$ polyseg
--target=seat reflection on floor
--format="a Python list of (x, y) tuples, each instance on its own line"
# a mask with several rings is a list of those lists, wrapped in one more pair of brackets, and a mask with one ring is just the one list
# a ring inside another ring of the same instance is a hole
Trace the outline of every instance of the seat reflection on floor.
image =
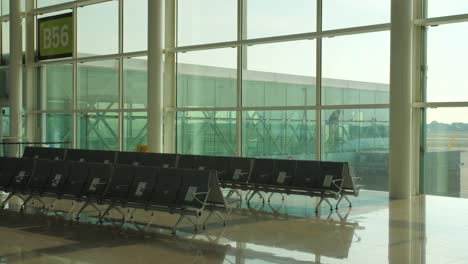
[[(331, 264), (340, 263), (449, 263), (453, 264), (468, 263), (468, 252), (466, 246), (468, 200), (443, 197), (419, 196), (406, 200), (388, 200), (388, 193), (364, 191), (359, 198), (353, 201), (354, 207), (350, 210), (344, 207), (330, 213), (326, 206), (315, 216), (313, 199), (288, 195), (282, 204), (280, 197), (274, 198), (271, 204), (256, 204), (252, 201), (250, 208), (243, 203), (229, 214), (225, 214), (227, 227), (215, 219), (210, 220), (205, 231), (194, 232), (190, 223), (183, 223), (177, 235), (172, 235), (170, 230), (154, 227), (145, 232), (138, 231), (135, 225), (143, 226), (150, 218), (150, 212), (143, 210), (135, 211), (135, 221), (118, 228), (110, 224), (97, 225), (95, 214), (91, 209), (85, 212), (79, 222), (67, 220), (63, 215), (50, 213), (46, 216), (39, 215), (32, 204), (22, 215), (14, 198), (8, 205), (8, 209), (0, 212), (0, 263), (77, 263), (81, 264), (108, 263), (116, 264), (125, 263), (323, 263)], [(162, 213), (155, 216), (158, 222), (164, 224), (175, 220), (178, 216)], [(57, 203), (55, 209), (62, 210), (69, 208), (69, 203)]]
[[(3, 263), (49, 263), (52, 259), (60, 264), (59, 259), (68, 260), (62, 263), (86, 262), (93, 263), (126, 263), (129, 258), (124, 252), (131, 249), (142, 253), (138, 255), (143, 261), (152, 258), (168, 256), (176, 263), (223, 263), (231, 258), (254, 259), (262, 259), (267, 262), (296, 262), (295, 257), (284, 253), (280, 257), (263, 250), (276, 248), (285, 252), (289, 251), (341, 259), (347, 258), (353, 240), (358, 241), (356, 230), (362, 229), (357, 222), (347, 220), (338, 213), (328, 214), (321, 217), (304, 217), (281, 213), (281, 210), (294, 212), (296, 204), (293, 198), (282, 202), (267, 204), (266, 208), (241, 206), (228, 215), (229, 223), (227, 228), (215, 222), (209, 223), (210, 227), (206, 232), (193, 233), (189, 225), (182, 227), (179, 236), (172, 236), (167, 230), (155, 229), (148, 233), (139, 232), (130, 224), (117, 228), (110, 225), (99, 226), (94, 224), (92, 211), (87, 212), (90, 216), (82, 218), (80, 223), (74, 223), (70, 215), (70, 221), (56, 213), (51, 212), (46, 216), (40, 216), (33, 206), (21, 214), (16, 211), (17, 204), (14, 199), (9, 203), (9, 210), (3, 211), (0, 223), (0, 233), (13, 233), (11, 242), (19, 252), (5, 252), (5, 248), (1, 249)], [(143, 210), (135, 215), (141, 225), (145, 224), (149, 214)], [(57, 204), (57, 210), (66, 209), (70, 204)], [(156, 216), (163, 221), (167, 220), (168, 215), (163, 214)], [(257, 249), (252, 251), (252, 245), (256, 245)], [(19, 242), (28, 238), (28, 243)], [(106, 251), (99, 251), (98, 248), (106, 248)], [(128, 254), (136, 255), (134, 252), (127, 251)], [(346, 208), (343, 213), (350, 213)], [(151, 248), (151, 253), (145, 252)]]

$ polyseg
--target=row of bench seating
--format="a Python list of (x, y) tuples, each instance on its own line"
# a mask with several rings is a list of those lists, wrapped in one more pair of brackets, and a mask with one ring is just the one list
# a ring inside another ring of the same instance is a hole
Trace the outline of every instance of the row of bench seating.
[(349, 195), (358, 196), (360, 189), (364, 186), (355, 184), (355, 178), (350, 176), (348, 164), (344, 162), (316, 161), (312, 160), (286, 160), (231, 157), (151, 153), (102, 151), (69, 149), (54, 149), (35, 147), (26, 147), (23, 157), (50, 159), (62, 159), (66, 160), (121, 164), (141, 166), (151, 166), (167, 168), (182, 168), (196, 170), (213, 170), (217, 172), (221, 187), (232, 189), (228, 196), (237, 193), (242, 200), (239, 190), (246, 190), (251, 197), (246, 197), (248, 204), (255, 195), (259, 195), (264, 203), (265, 199), (261, 196), (261, 192), (269, 193), (268, 202), (274, 193), (287, 194), (295, 194), (321, 197), (316, 209), (317, 211), (322, 201), (326, 201), (332, 210), (332, 206), (327, 198), (337, 198), (336, 210), (342, 199), (346, 199), (351, 207), (351, 201), (346, 197)]
[[(32, 149), (27, 149), (25, 157), (21, 158), (0, 158), (0, 190), (10, 193), (2, 204), (3, 208), (11, 197), (17, 196), (24, 201), (20, 209), (25, 209), (29, 201), (33, 200), (40, 201), (45, 211), (46, 205), (42, 200), (43, 196), (58, 199), (77, 200), (85, 203), (76, 214), (77, 219), (88, 206), (92, 206), (100, 212), (98, 219), (102, 222), (111, 210), (118, 209), (117, 207), (138, 208), (176, 213), (181, 215), (173, 228), (173, 233), (185, 217), (197, 228), (197, 223), (205, 209), (211, 211), (202, 226), (205, 227), (206, 222), (215, 210), (226, 209), (226, 205), (215, 172), (174, 168), (164, 168), (153, 166), (139, 166), (120, 164), (62, 160), (55, 158), (51, 159), (33, 158), (27, 157)], [(108, 207), (102, 213), (95, 204), (104, 204)], [(126, 216), (122, 212), (123, 222)], [(217, 215), (224, 220), (216, 210)]]

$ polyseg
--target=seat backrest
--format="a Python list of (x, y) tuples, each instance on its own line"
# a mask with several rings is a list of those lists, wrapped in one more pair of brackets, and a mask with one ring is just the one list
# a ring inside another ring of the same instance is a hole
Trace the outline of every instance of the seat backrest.
[(63, 193), (63, 189), (66, 183), (67, 183), (68, 177), (70, 173), (71, 165), (74, 162), (64, 161), (52, 161), (53, 165), (50, 172), (50, 176), (47, 181), (43, 190), (47, 193), (51, 193), (56, 195), (60, 195)]
[(27, 189), (27, 186), (30, 179), (34, 172), (35, 160), (36, 159), (24, 158), (20, 158), (17, 164), (16, 169), (10, 184), (10, 188), (15, 191), (16, 190), (20, 190), (22, 191)]
[(207, 168), (210, 170), (214, 170), (217, 172), (218, 178), (220, 182), (227, 182), (232, 181), (231, 163), (232, 157), (217, 156), (213, 156), (211, 159), (211, 165)]
[(134, 176), (132, 184), (129, 193), (128, 197), (128, 201), (129, 201), (145, 205), (150, 199), (153, 192), (154, 188), (158, 181), (158, 175), (159, 169), (154, 167), (142, 166), (134, 166), (131, 170)]
[(25, 158), (45, 159), (54, 160), (63, 160), (65, 156), (66, 150), (67, 149), (59, 148), (40, 147), (36, 147), (26, 146), (22, 157)]
[[(182, 169), (178, 171), (182, 176), (182, 182), (181, 186), (177, 195), (177, 204), (179, 205), (198, 208), (202, 208), (204, 204), (199, 202), (201, 201), (205, 202), (205, 201), (208, 196), (208, 192), (210, 183), (210, 171), (204, 170), (188, 170)], [(196, 197), (196, 199), (193, 198)]]
[(197, 156), (196, 155), (192, 155), (182, 154), (180, 155), (178, 155), (177, 162), (177, 168), (186, 169), (195, 169), (196, 167), (196, 160)]
[(321, 161), (320, 164), (320, 179), (321, 189), (329, 190), (334, 191), (340, 191), (343, 183), (344, 170), (345, 162), (341, 162)]
[(211, 156), (201, 155), (196, 156), (196, 157), (194, 169), (199, 170), (211, 170), (215, 169), (216, 166), (214, 164), (214, 157)]
[(94, 150), (73, 149), (69, 149), (71, 150), (68, 150), (66, 156), (66, 160), (80, 162), (106, 163), (114, 163), (116, 158), (116, 151)]
[(5, 157), (1, 157), (0, 160), (0, 189), (4, 189), (8, 187), (9, 187), (10, 184), (12, 179), (15, 174), (17, 165), (20, 159), (19, 158)]
[(182, 177), (184, 174), (184, 169), (168, 168), (160, 168), (158, 178), (158, 183), (154, 191), (151, 199), (149, 204), (154, 205), (168, 207), (175, 207), (177, 204), (178, 192), (181, 187), (182, 183)]
[(39, 192), (43, 190), (43, 188), (45, 188), (51, 174), (52, 169), (54, 166), (54, 160), (50, 160), (38, 159), (36, 162), (36, 167), (33, 174), (30, 179), (28, 189)]
[(271, 159), (254, 159), (252, 171), (250, 179), (249, 178), (249, 183), (252, 183), (258, 185), (268, 185), (272, 182), (275, 175), (275, 160)]
[(128, 165), (132, 165), (136, 166), (144, 164), (143, 163), (144, 158), (147, 153), (139, 152), (118, 152), (116, 162), (116, 164)]
[(159, 153), (145, 153), (143, 161), (143, 165), (146, 166), (158, 167), (165, 168), (174, 168), (176, 165), (177, 155), (175, 154)]
[(69, 174), (67, 180), (64, 185), (62, 194), (69, 196), (73, 196), (77, 198), (83, 196), (82, 192), (84, 187), (88, 180), (89, 168), (88, 163), (82, 162), (77, 162), (75, 161), (70, 163)]
[(222, 179), (220, 178), (221, 183), (225, 182), (246, 183), (247, 183), (250, 178), (253, 160), (254, 159), (248, 158), (233, 157), (230, 159), (230, 163), (229, 170), (226, 176)]
[(290, 186), (292, 183), (295, 176), (296, 170), (296, 160), (275, 160), (275, 169), (274, 174), (272, 179), (272, 183), (273, 185), (282, 186)]
[(320, 189), (320, 182), (318, 179), (320, 176), (320, 161), (310, 160), (298, 160), (296, 163), (296, 168), (294, 177), (291, 186), (295, 189), (305, 190), (308, 189)]
[(127, 200), (134, 178), (135, 173), (134, 170), (135, 165), (121, 165), (119, 164), (114, 166), (114, 171), (108, 187), (105, 194), (105, 199), (116, 200)]
[(84, 186), (83, 194), (89, 197), (93, 197), (98, 198), (103, 195), (110, 180), (112, 172), (112, 164), (96, 163), (87, 163), (88, 167), (88, 179)]

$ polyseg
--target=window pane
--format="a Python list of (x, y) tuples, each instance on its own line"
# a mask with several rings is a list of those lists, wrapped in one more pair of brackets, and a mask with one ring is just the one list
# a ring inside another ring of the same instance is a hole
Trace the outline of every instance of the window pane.
[(341, 161), (347, 161), (350, 165), (352, 176), (362, 177), (360, 183), (365, 185), (366, 189), (375, 190), (388, 191), (388, 165), (389, 143), (389, 113), (388, 109), (338, 109), (334, 110), (322, 110), (322, 160)]
[(461, 14), (468, 13), (468, 4), (466, 0), (426, 0), (428, 3), (428, 17), (434, 17), (443, 16), (456, 15)]
[(118, 53), (118, 1), (108, 1), (110, 2), (101, 3), (83, 7), (78, 9), (77, 26), (77, 34), (78, 56), (81, 57), (98, 55), (113, 54)]
[(147, 108), (147, 57), (138, 57), (136, 58), (125, 58), (123, 63), (124, 63), (124, 106), (126, 109)]
[(2, 111), (2, 131), (2, 136), (4, 137), (8, 137), (9, 135), (9, 107), (0, 107), (0, 111)]
[(316, 82), (315, 75), (315, 41), (308, 41), (298, 41), (281, 43), (264, 45), (257, 45), (247, 48), (247, 59), (244, 63), (242, 88), (243, 86), (243, 106), (294, 106), (315, 105), (315, 86)]
[(256, 0), (254, 1), (245, 1), (247, 4), (247, 8), (244, 23), (246, 31), (244, 34), (248, 38), (256, 38), (312, 32), (316, 32), (316, 0), (297, 0), (293, 1), (275, 0)]
[[(9, 135), (9, 108), (7, 107), (0, 107), (1, 114), (0, 123), (0, 133), (2, 133), (1, 136), (6, 137), (10, 136)], [(9, 149), (7, 145), (3, 145), (1, 146), (0, 147), (0, 157), (7, 156), (9, 155)]]
[(64, 143), (49, 144), (50, 147), (61, 148), (72, 148), (73, 126), (73, 118), (71, 114), (57, 114), (45, 114), (46, 121), (45, 123), (46, 127), (45, 130), (46, 136), (45, 141), (50, 142), (62, 142)]
[(237, 78), (236, 65), (237, 56), (236, 49), (229, 48), (225, 49), (190, 52), (177, 54), (177, 103), (178, 107), (232, 107), (236, 106), (236, 82)]
[(43, 110), (71, 110), (73, 107), (73, 92), (72, 88), (73, 82), (72, 72), (73, 68), (71, 64), (49, 64), (41, 67), (41, 74), (40, 79), (42, 104), (41, 106)]
[(434, 101), (438, 102), (449, 101), (468, 101), (468, 91), (466, 88), (468, 85), (468, 76), (466, 73), (466, 68), (465, 63), (468, 59), (467, 47), (468, 41), (464, 33), (468, 30), (468, 23), (444, 25), (437, 27), (431, 27), (428, 32), (427, 45), (427, 101)]
[(244, 112), (243, 117), (243, 129), (242, 133), (243, 139), (243, 156), (279, 158), (310, 159), (315, 159), (316, 126), (315, 111), (288, 111), (254, 111)]
[(123, 137), (124, 137), (123, 141), (124, 147), (123, 145), (125, 151), (136, 151), (137, 145), (147, 145), (147, 112), (135, 112), (133, 113), (125, 113), (124, 118), (124, 133)]
[[(9, 15), (10, 11), (10, 0), (1, 0), (1, 11), (2, 15)], [(17, 1), (21, 1), (20, 8), (23, 13), (25, 10), (25, 1), (27, 0), (19, 0)]]
[(82, 113), (78, 114), (77, 133), (78, 147), (81, 149), (112, 150), (118, 150), (118, 113), (104, 112), (106, 113)]
[(326, 30), (361, 26), (384, 23), (390, 23), (390, 0), (355, 0), (351, 1), (347, 0), (327, 0), (323, 2), (323, 29)]
[(9, 5), (10, 0), (1, 0), (1, 11), (2, 15), (8, 15), (9, 13)]
[(106, 61), (90, 62), (78, 64), (78, 108), (83, 109), (114, 109), (118, 108), (118, 60), (108, 60)]
[(9, 22), (3, 22), (2, 25), (2, 39), (1, 60), (1, 64), (3, 64), (4, 65), (9, 63), (10, 51), (10, 40), (9, 35), (10, 33)]
[(468, 117), (466, 114), (468, 109), (464, 108), (440, 108), (436, 109), (427, 109), (427, 112), (425, 137), (423, 173), (424, 193), (428, 194), (468, 198)]
[(8, 84), (9, 86), (8, 79), (9, 71), (7, 70), (0, 70), (0, 101), (5, 100), (5, 101), (8, 100)]
[(65, 3), (74, 1), (72, 0), (37, 0), (37, 8), (39, 8), (53, 5)]
[(390, 56), (389, 39), (389, 32), (379, 32), (330, 38), (323, 39), (323, 57), (322, 102), (329, 105), (389, 103), (389, 60)]
[(130, 1), (124, 1), (124, 52), (129, 52), (147, 50), (148, 16), (148, 0), (132, 0)]
[(236, 131), (236, 116), (235, 112), (220, 112), (207, 111), (203, 112), (177, 112), (177, 153), (186, 154), (220, 155), (223, 156), (236, 156), (236, 144), (237, 140)]
[(237, 0), (226, 0), (222, 1), (216, 0), (178, 0), (177, 21), (177, 36), (178, 46), (181, 46), (219, 42), (232, 41), (237, 39)]

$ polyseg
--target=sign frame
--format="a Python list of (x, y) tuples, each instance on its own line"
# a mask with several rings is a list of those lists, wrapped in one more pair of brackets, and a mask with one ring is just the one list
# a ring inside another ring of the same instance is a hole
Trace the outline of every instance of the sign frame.
[(42, 55), (41, 52), (41, 24), (49, 21), (54, 20), (71, 17), (72, 20), (74, 24), (73, 13), (74, 12), (70, 12), (66, 13), (37, 19), (37, 50), (38, 60), (58, 59), (61, 58), (68, 58), (73, 56), (74, 44), (74, 38), (75, 36), (74, 32), (75, 28), (73, 24), (72, 23), (72, 28), (70, 29), (72, 34), (69, 37), (69, 41), (71, 41), (72, 48), (71, 52), (58, 53), (51, 55)]

